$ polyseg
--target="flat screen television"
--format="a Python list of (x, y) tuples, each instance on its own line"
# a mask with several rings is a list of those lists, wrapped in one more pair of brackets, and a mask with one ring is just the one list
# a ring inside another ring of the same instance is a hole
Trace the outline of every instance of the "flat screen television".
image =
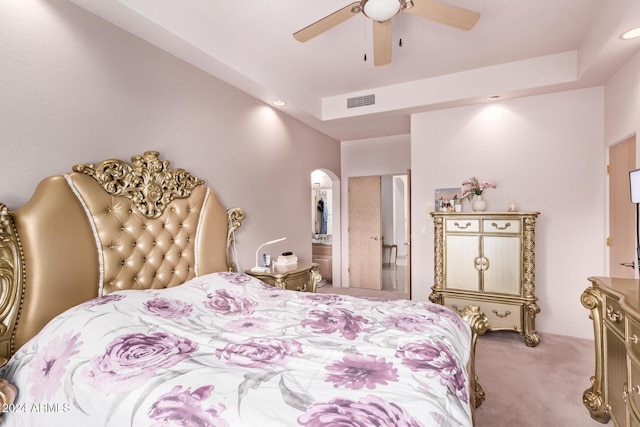
[(640, 168), (629, 172), (630, 183), (630, 187), (631, 203), (640, 203)]

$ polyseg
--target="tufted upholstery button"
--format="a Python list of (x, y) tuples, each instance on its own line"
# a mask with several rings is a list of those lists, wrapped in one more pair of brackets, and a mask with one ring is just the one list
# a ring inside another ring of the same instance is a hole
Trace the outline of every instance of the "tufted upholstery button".
[(153, 219), (149, 218), (131, 202), (116, 196), (107, 197), (97, 205), (89, 206), (89, 211), (100, 213), (94, 216), (97, 233), (101, 242), (104, 263), (105, 293), (132, 287), (158, 289), (179, 284), (194, 276), (197, 259), (197, 250), (194, 246), (198, 240), (196, 234), (202, 213), (207, 211), (204, 197), (208, 193), (197, 190), (201, 193), (195, 202), (190, 198), (173, 200), (161, 216)]

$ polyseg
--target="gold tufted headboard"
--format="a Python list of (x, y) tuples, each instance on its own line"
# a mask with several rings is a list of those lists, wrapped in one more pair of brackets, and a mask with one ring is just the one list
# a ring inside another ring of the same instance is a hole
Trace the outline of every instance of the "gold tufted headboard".
[(8, 357), (35, 334), (53, 317), (67, 309), (90, 299), (117, 290), (174, 287), (196, 276), (218, 271), (235, 270), (228, 254), (235, 232), (246, 214), (239, 208), (225, 210), (213, 191), (205, 186), (203, 181), (180, 169), (170, 170), (168, 161), (158, 159), (159, 152), (148, 151), (142, 156), (133, 156), (130, 164), (119, 160), (107, 160), (98, 165), (88, 164), (75, 166), (72, 173), (47, 178), (41, 182), (29, 202), (13, 212), (0, 203), (0, 357)]

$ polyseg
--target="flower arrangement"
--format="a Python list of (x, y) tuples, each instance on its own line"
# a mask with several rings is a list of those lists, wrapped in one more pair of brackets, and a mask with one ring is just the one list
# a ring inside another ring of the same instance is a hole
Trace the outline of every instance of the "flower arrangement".
[(462, 199), (470, 199), (474, 196), (482, 195), (485, 190), (491, 188), (496, 189), (496, 184), (491, 181), (480, 181), (474, 176), (462, 182), (463, 190), (463, 194)]

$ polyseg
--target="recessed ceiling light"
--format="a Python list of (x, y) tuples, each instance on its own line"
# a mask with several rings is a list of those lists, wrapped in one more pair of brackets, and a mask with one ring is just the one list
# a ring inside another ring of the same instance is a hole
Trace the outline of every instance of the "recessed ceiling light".
[(502, 98), (500, 95), (492, 95), (490, 96), (485, 97), (486, 102), (487, 101), (496, 101)]
[(282, 107), (287, 105), (287, 103), (285, 101), (281, 100), (276, 100), (272, 102), (272, 105), (279, 107)]
[(627, 40), (639, 37), (640, 35), (640, 27), (636, 27), (627, 31), (620, 36), (621, 39)]

